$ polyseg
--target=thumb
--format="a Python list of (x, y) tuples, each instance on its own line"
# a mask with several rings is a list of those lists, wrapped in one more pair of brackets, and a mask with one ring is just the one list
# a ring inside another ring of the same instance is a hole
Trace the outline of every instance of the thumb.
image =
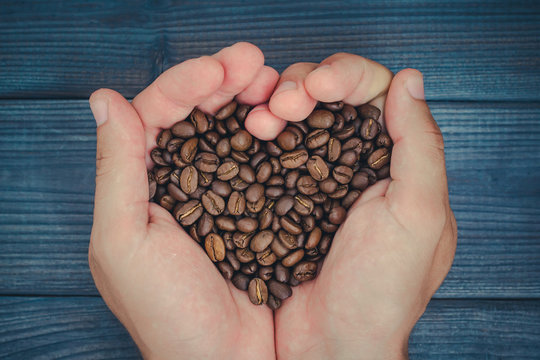
[(440, 130), (432, 116), (424, 98), (423, 78), (421, 73), (412, 69), (407, 69), (398, 73), (392, 81), (386, 101), (385, 110), (385, 117), (387, 129), (394, 143), (390, 173), (392, 180), (386, 195), (394, 214), (403, 225), (411, 230), (425, 229), (429, 232), (441, 229), (446, 218), (445, 214), (448, 207), (448, 193), (443, 146), (443, 138)]
[(94, 215), (94, 224), (92, 232), (93, 241), (126, 241), (135, 237), (128, 234), (145, 234), (148, 217), (148, 182), (145, 163), (145, 142), (143, 125), (138, 115), (130, 103), (117, 92), (107, 89), (100, 89), (93, 93), (89, 100), (97, 125), (96, 178), (96, 185)]

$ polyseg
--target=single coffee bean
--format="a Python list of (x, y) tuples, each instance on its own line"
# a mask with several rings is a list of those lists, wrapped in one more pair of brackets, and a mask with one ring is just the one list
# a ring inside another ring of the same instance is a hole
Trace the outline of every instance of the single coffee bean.
[(329, 170), (327, 165), (325, 161), (319, 156), (312, 156), (307, 162), (307, 168), (311, 176), (314, 180), (321, 181), (325, 179), (329, 176)]
[(203, 171), (199, 172), (198, 181), (198, 185), (202, 187), (209, 187), (212, 183), (214, 179), (214, 177), (213, 173), (201, 172)]
[(305, 139), (305, 144), (306, 148), (311, 149), (315, 149), (327, 144), (330, 138), (330, 135), (328, 131), (324, 129), (316, 129), (308, 134)]
[(155, 198), (154, 197), (157, 187), (157, 183), (155, 179), (154, 174), (148, 170), (147, 175), (149, 187), (149, 199)]
[(214, 226), (214, 217), (209, 214), (205, 212), (200, 218), (198, 222), (197, 223), (197, 233), (200, 237), (204, 237), (208, 235), (212, 230)]
[(232, 116), (237, 108), (237, 104), (234, 100), (224, 106), (216, 113), (215, 118), (217, 120), (223, 120)]
[(173, 209), (176, 203), (176, 200), (171, 196), (167, 194), (165, 194), (160, 198), (159, 202), (162, 207), (170, 211)]
[(304, 231), (304, 233), (308, 233), (312, 231), (315, 226), (315, 220), (314, 216), (310, 215), (311, 216), (305, 216), (302, 218), (301, 225)]
[(225, 200), (220, 196), (213, 191), (209, 190), (202, 195), (201, 201), (206, 211), (212, 215), (216, 216), (222, 214), (225, 208)]
[(209, 145), (212, 145), (214, 148), (218, 142), (221, 138), (221, 136), (215, 131), (209, 131), (205, 133), (204, 136)]
[(275, 296), (269, 295), (268, 298), (267, 302), (267, 306), (272, 310), (275, 311), (280, 308), (281, 304), (281, 300), (274, 297)]
[(302, 231), (302, 227), (297, 223), (292, 220), (289, 217), (285, 216), (280, 218), (280, 223), (281, 227), (289, 233), (293, 235), (298, 235), (303, 232)]
[(322, 236), (322, 232), (320, 228), (319, 227), (315, 227), (311, 232), (309, 236), (305, 245), (305, 249), (313, 249), (317, 247), (320, 241)]
[(333, 170), (333, 176), (335, 180), (341, 184), (347, 184), (352, 180), (353, 176), (353, 170), (349, 167), (341, 165), (340, 166), (336, 166)]
[(254, 278), (249, 282), (248, 292), (249, 298), (252, 303), (256, 305), (266, 304), (268, 299), (268, 289), (265, 282), (259, 278)]
[(265, 189), (265, 194), (267, 198), (272, 199), (278, 199), (284, 195), (285, 191), (283, 187), (277, 186), (270, 186)]
[(284, 300), (288, 298), (292, 295), (292, 290), (290, 286), (282, 282), (281, 282), (274, 280), (269, 280), (268, 284), (268, 288), (271, 294), (277, 298), (281, 300)]
[(319, 189), (323, 192), (327, 194), (334, 192), (337, 189), (338, 185), (337, 181), (334, 179), (330, 177), (319, 183)]
[(376, 171), (378, 181), (379, 180), (384, 179), (390, 176), (390, 166), (388, 165), (383, 166), (383, 167)]
[[(273, 242), (271, 243), (270, 247), (272, 251), (278, 258), (282, 258), (288, 254), (290, 250), (283, 243), (280, 238), (274, 238)], [(282, 231), (284, 230), (279, 230), (279, 234)]]
[(364, 144), (363, 145), (361, 153), (362, 160), (368, 157), (375, 149), (375, 147), (373, 143), (373, 141), (366, 141), (362, 143)]
[(281, 155), (283, 152), (280, 147), (273, 142), (270, 141), (266, 143), (266, 150), (269, 155), (273, 157), (277, 157)]
[(360, 105), (357, 109), (359, 116), (363, 119), (371, 119), (378, 120), (380, 116), (381, 112), (378, 108), (372, 105), (368, 104)]
[(251, 241), (250, 245), (250, 249), (255, 252), (259, 253), (268, 248), (274, 239), (274, 235), (272, 231), (268, 230), (264, 230), (256, 234)]
[(342, 205), (347, 209), (349, 209), (359, 197), (361, 193), (357, 190), (352, 190), (348, 192), (348, 193), (342, 200)]
[(262, 196), (255, 202), (246, 202), (246, 209), (252, 214), (256, 214), (262, 211), (266, 200), (267, 199), (263, 196)]
[(344, 141), (352, 136), (356, 133), (356, 130), (353, 124), (345, 126), (343, 126), (345, 127), (341, 130), (337, 132), (333, 133), (333, 136), (339, 140)]
[(194, 125), (192, 123), (183, 120), (176, 123), (172, 126), (171, 131), (174, 136), (178, 138), (184, 139), (188, 139), (194, 137), (196, 133)]
[(353, 150), (358, 155), (360, 155), (362, 151), (363, 145), (363, 143), (361, 139), (357, 137), (355, 137), (348, 139), (344, 144), (343, 142), (342, 149), (341, 147), (342, 152)]
[(277, 259), (276, 255), (272, 252), (270, 248), (268, 248), (256, 254), (256, 258), (258, 263), (263, 266), (269, 266), (275, 263)]
[(292, 287), (299, 285), (301, 282), (294, 277), (295, 276), (291, 276), (289, 280), (288, 284)]
[(297, 170), (291, 170), (293, 171), (289, 171), (285, 176), (285, 187), (288, 189), (292, 189), (296, 188), (296, 184), (300, 176), (300, 172)]
[(279, 159), (283, 167), (288, 169), (292, 169), (300, 167), (300, 165), (305, 164), (308, 160), (309, 155), (305, 149), (296, 150), (291, 152), (283, 153)]
[(368, 174), (364, 172), (357, 172), (353, 177), (350, 184), (352, 188), (361, 190), (362, 191), (366, 189), (369, 185), (369, 181)]
[(387, 148), (380, 148), (376, 150), (369, 156), (367, 161), (369, 166), (373, 169), (377, 170), (382, 168), (385, 165), (389, 163), (390, 159), (390, 154)]
[(216, 148), (216, 153), (218, 157), (223, 158), (224, 158), (230, 155), (231, 151), (231, 147), (230, 142), (228, 138), (223, 138), (217, 143)]
[(171, 140), (172, 136), (172, 134), (171, 130), (167, 129), (163, 130), (159, 133), (159, 134), (156, 141), (157, 146), (162, 149), (166, 149), (167, 145), (167, 143)]
[(323, 145), (325, 146), (322, 146), (313, 150), (311, 154), (314, 155), (320, 156), (321, 158), (325, 158), (327, 155), (327, 145)]
[(348, 191), (348, 185), (339, 185), (337, 189), (332, 193), (327, 195), (332, 199), (340, 199), (346, 196), (346, 195)]
[(252, 136), (245, 130), (238, 130), (235, 135), (231, 138), (230, 143), (232, 148), (237, 151), (245, 151), (249, 149), (252, 144)]
[(233, 241), (236, 247), (241, 249), (245, 248), (249, 245), (251, 240), (255, 234), (255, 230), (251, 232), (246, 233), (240, 232), (235, 232), (233, 235)]
[(331, 128), (330, 130), (335, 133), (341, 131), (345, 126), (345, 119), (342, 114), (336, 113), (335, 116), (335, 120), (334, 124)]
[(234, 161), (228, 161), (223, 163), (218, 167), (217, 172), (217, 176), (219, 180), (221, 180), (225, 181), (230, 180), (235, 177), (238, 173), (239, 172), (239, 168), (238, 164)]
[(358, 161), (358, 154), (353, 150), (348, 150), (344, 152), (343, 151), (338, 161), (339, 163), (346, 166), (351, 167)]
[(227, 262), (222, 262), (224, 261), (217, 263), (217, 266), (220, 271), (225, 279), (230, 280), (231, 280), (234, 274), (234, 270), (231, 265)]
[(310, 196), (310, 197), (316, 205), (317, 204), (322, 204), (327, 199), (328, 195), (324, 193), (320, 192), (319, 192), (315, 194)]
[(258, 152), (251, 157), (250, 164), (253, 169), (257, 169), (260, 164), (268, 158), (268, 156), (267, 154), (262, 152)]
[(297, 146), (301, 144), (305, 133), (308, 129), (307, 127), (301, 129), (300, 127), (294, 125), (290, 125), (286, 127), (284, 131), (290, 132), (294, 134), (295, 136), (295, 145)]
[(289, 211), (287, 215), (291, 218), (294, 222), (299, 223), (301, 222), (301, 218), (300, 214), (298, 214), (294, 209), (290, 211)]
[(312, 214), (315, 218), (315, 220), (319, 221), (323, 218), (324, 214), (324, 211), (321, 206), (315, 206), (313, 211)]
[(181, 174), (180, 181), (180, 186), (182, 190), (187, 194), (191, 194), (197, 189), (198, 183), (198, 172), (194, 166), (189, 166), (184, 168)]
[(227, 260), (231, 265), (235, 271), (239, 271), (241, 267), (241, 263), (240, 262), (237, 258), (234, 251), (226, 251), (226, 258)]
[(276, 140), (279, 146), (285, 151), (289, 151), (293, 150), (296, 146), (296, 139), (297, 135), (290, 131), (283, 131), (277, 138)]
[(275, 267), (274, 276), (277, 281), (284, 283), (288, 282), (290, 278), (290, 273), (289, 269), (285, 267), (280, 263), (276, 263)]
[(182, 146), (180, 151), (181, 159), (186, 163), (190, 164), (194, 159), (197, 152), (197, 148), (199, 140), (196, 136), (187, 140)]
[(328, 218), (331, 223), (336, 225), (340, 225), (345, 220), (347, 213), (346, 209), (343, 207), (339, 206), (331, 209), (330, 214), (329, 212)]
[(248, 286), (250, 281), (249, 277), (242, 273), (238, 272), (232, 277), (231, 281), (235, 287), (239, 289), (244, 291), (248, 290)]
[(215, 223), (219, 230), (232, 232), (236, 230), (235, 220), (233, 218), (226, 216), (220, 215), (222, 216), (218, 216), (215, 220)]
[(244, 104), (238, 104), (235, 112), (235, 116), (238, 120), (238, 121), (242, 122), (246, 119), (247, 115), (251, 109), (251, 106)]
[(334, 138), (330, 138), (328, 141), (327, 148), (327, 157), (328, 161), (333, 162), (337, 161), (341, 155), (342, 147), (341, 148), (341, 143), (338, 139)]
[(250, 159), (250, 157), (244, 152), (240, 152), (233, 150), (232, 150), (230, 155), (232, 159), (239, 163), (248, 163)]
[(274, 211), (276, 215), (280, 216), (284, 216), (287, 212), (293, 208), (294, 204), (294, 199), (293, 197), (288, 195), (284, 195), (276, 202)]
[(314, 204), (311, 198), (308, 197), (302, 194), (299, 194), (294, 197), (294, 208), (300, 215), (305, 216), (310, 215), (314, 208)]
[(342, 114), (346, 122), (348, 122), (352, 121), (357, 118), (357, 113), (356, 109), (352, 106), (346, 103), (341, 111), (341, 115)]
[(282, 261), (282, 265), (286, 267), (291, 267), (295, 265), (297, 263), (304, 257), (304, 250), (302, 249), (298, 249), (291, 253), (286, 256)]
[(323, 107), (333, 112), (335, 112), (339, 111), (343, 108), (344, 104), (343, 101), (336, 101), (338, 102), (326, 103), (322, 103)]
[(265, 281), (267, 281), (271, 279), (273, 275), (274, 271), (274, 268), (270, 266), (263, 266), (259, 268), (258, 274), (261, 279)]
[(193, 125), (194, 125), (195, 129), (198, 134), (204, 134), (208, 129), (209, 125), (208, 120), (205, 114), (201, 111), (199, 109), (195, 108), (192, 112), (190, 116), (190, 120)]
[(261, 163), (257, 169), (256, 176), (256, 180), (260, 183), (266, 183), (267, 180), (271, 177), (272, 173), (272, 167), (270, 163), (265, 161), (266, 162)]
[(191, 225), (200, 218), (203, 212), (203, 208), (201, 204), (198, 200), (191, 200), (186, 203), (182, 204), (182, 203), (177, 204), (174, 210), (174, 216), (178, 222), (180, 222), (182, 226), (187, 226)]
[(220, 163), (218, 156), (214, 154), (206, 152), (198, 153), (195, 159), (195, 167), (199, 170), (203, 172), (213, 173), (217, 170)]
[(391, 139), (388, 135), (384, 133), (380, 133), (377, 137), (375, 143), (376, 146), (378, 147), (382, 147), (391, 148), (393, 144)]
[(379, 134), (380, 130), (380, 126), (378, 122), (376, 120), (367, 118), (369, 119), (364, 120), (362, 123), (360, 130), (360, 134), (363, 139), (367, 140), (371, 140), (373, 139)]
[(254, 170), (247, 164), (241, 164), (239, 167), (239, 171), (238, 176), (247, 183), (249, 184), (253, 184), (256, 180), (256, 175)]
[(302, 176), (298, 179), (297, 183), (297, 187), (299, 192), (305, 195), (312, 195), (318, 192), (319, 190), (316, 180), (312, 177), (310, 176)]
[(162, 185), (166, 184), (169, 181), (172, 170), (170, 167), (163, 167), (156, 170), (155, 175), (155, 179), (157, 183), (157, 184)]
[(235, 254), (236, 254), (236, 258), (242, 263), (247, 263), (253, 261), (255, 258), (255, 253), (253, 253), (250, 249), (246, 247), (247, 248), (237, 248)]
[(229, 183), (219, 180), (215, 180), (212, 184), (211, 188), (213, 192), (222, 197), (228, 197), (232, 191), (232, 189)]
[(229, 133), (234, 134), (238, 131), (240, 130), (240, 125), (236, 118), (233, 117), (235, 116), (232, 116), (225, 119), (225, 125)]
[(267, 186), (281, 186), (285, 184), (285, 181), (283, 177), (279, 175), (274, 175), (270, 177), (266, 183)]
[(238, 230), (242, 232), (247, 233), (254, 231), (258, 228), (258, 223), (257, 219), (247, 217), (241, 219), (236, 222), (236, 226)]
[(260, 212), (258, 217), (259, 221), (259, 228), (262, 230), (266, 229), (271, 225), (273, 218), (273, 212), (267, 208), (263, 208)]
[(320, 242), (318, 247), (321, 254), (327, 254), (328, 251), (330, 247), (332, 240), (332, 236), (328, 234), (324, 234)]
[(181, 147), (185, 140), (180, 138), (172, 138), (167, 144), (167, 152), (171, 154), (177, 152)]
[(188, 228), (188, 234), (198, 243), (202, 243), (200, 242), (204, 239), (198, 235), (197, 225), (195, 223)]
[(250, 262), (252, 263), (245, 264), (241, 267), (240, 271), (243, 273), (247, 275), (252, 275), (256, 273), (258, 269), (258, 266), (256, 262)]
[(325, 129), (330, 128), (333, 124), (335, 120), (335, 116), (331, 111), (320, 109), (321, 110), (316, 110), (311, 113), (307, 118), (307, 123), (310, 127), (315, 128), (320, 128)]
[(363, 172), (367, 174), (368, 175), (369, 185), (373, 185), (376, 182), (377, 178), (375, 171), (370, 168), (363, 168), (359, 169), (359, 172)]
[(151, 158), (154, 163), (160, 166), (167, 166), (170, 164), (162, 158), (162, 150), (158, 148), (155, 148), (151, 151), (150, 156)]
[(199, 142), (198, 145), (199, 151), (212, 153), (216, 153), (215, 152), (211, 144), (204, 138), (199, 138)]
[[(179, 169), (181, 169), (189, 165), (189, 163), (185, 162), (182, 158), (180, 153), (181, 151), (180, 149), (180, 152), (174, 153), (172, 156), (172, 161), (175, 166)], [(182, 145), (183, 146), (185, 143)]]
[(271, 165), (272, 169), (272, 174), (276, 175), (281, 173), (282, 169), (281, 165), (278, 159), (276, 158), (270, 158), (269, 161)]
[(229, 182), (233, 190), (241, 192), (245, 191), (249, 186), (250, 185), (243, 180), (239, 177), (237, 176), (232, 179)]
[(293, 271), (293, 274), (294, 278), (301, 282), (311, 280), (316, 276), (317, 270), (317, 263), (314, 262), (304, 261), (296, 265)]
[(321, 230), (327, 233), (333, 233), (337, 231), (338, 227), (338, 225), (333, 224), (326, 220), (322, 220), (320, 223)]
[(236, 216), (242, 215), (242, 214), (245, 210), (246, 203), (245, 196), (242, 192), (234, 191), (230, 196), (227, 205), (227, 210), (228, 208), (230, 214)]
[(213, 262), (217, 262), (225, 260), (225, 245), (223, 241), (222, 237), (214, 233), (209, 233), (205, 238), (205, 248), (207, 253), (209, 257)]

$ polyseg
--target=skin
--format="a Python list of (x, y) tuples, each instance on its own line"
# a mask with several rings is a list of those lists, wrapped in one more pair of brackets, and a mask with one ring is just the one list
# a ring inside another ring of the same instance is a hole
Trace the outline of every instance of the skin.
[[(189, 60), (166, 71), (130, 103), (113, 90), (101, 89), (92, 94), (90, 103), (98, 124), (97, 167), (94, 221), (89, 250), (89, 264), (97, 287), (109, 307), (128, 330), (146, 359), (208, 358), (263, 359), (399, 359), (407, 357), (407, 341), (411, 330), (450, 268), (456, 245), (456, 225), (448, 200), (442, 136), (424, 100), (421, 74), (414, 70), (405, 70), (394, 76), (381, 65), (353, 54), (334, 54), (319, 64), (295, 63), (280, 75), (265, 65), (260, 49), (248, 43), (238, 43), (212, 56)], [(385, 124), (394, 143), (390, 180), (381, 181), (363, 193), (338, 231), (319, 275), (315, 280), (296, 287), (293, 294), (274, 315), (268, 308), (253, 305), (245, 294), (223, 279), (206, 254), (179, 226), (169, 213), (157, 205), (148, 203), (146, 168), (151, 165), (149, 155), (159, 131), (186, 117), (195, 105), (211, 114), (235, 97), (241, 102), (259, 106), (246, 118), (246, 128), (261, 139), (272, 139), (283, 129), (287, 121), (300, 121), (310, 112), (318, 101), (344, 101), (353, 105), (370, 102), (384, 109)]]

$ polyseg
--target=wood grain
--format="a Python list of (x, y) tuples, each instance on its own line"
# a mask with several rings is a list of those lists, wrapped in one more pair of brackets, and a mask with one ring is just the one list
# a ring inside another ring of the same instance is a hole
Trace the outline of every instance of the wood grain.
[[(482, 297), (491, 298), (540, 297), (540, 147), (540, 103), (444, 103), (434, 102), (431, 106), (445, 136), (447, 164), (452, 205), (458, 221), (459, 235), (456, 259), (449, 275), (436, 297)], [(92, 221), (94, 181), (95, 127), (86, 101), (21, 101), (5, 100), (0, 103), (0, 184), (0, 294), (97, 294), (88, 270), (86, 255)]]
[[(107, 308), (101, 298), (89, 297), (40, 298), (36, 297), (0, 297), (0, 358), (11, 359), (100, 359), (140, 359), (139, 353), (127, 332)], [(412, 359), (537, 359), (540, 341), (540, 304), (536, 301), (505, 301), (433, 300), (415, 328), (410, 339), (409, 352)]]
[(252, 41), (265, 52), (267, 63), (280, 71), (293, 62), (304, 61), (318, 62), (333, 53), (341, 51), (356, 53), (380, 62), (395, 71), (408, 67), (416, 67), (425, 73), (427, 98), (434, 100), (540, 100), (540, 4), (536, 1), (430, 1), (368, 2), (289, 1), (281, 0), (265, 4), (254, 1), (187, 1), (179, 3), (171, 1), (121, 1), (88, 3), (82, 0), (41, 2), (33, 1), (3, 1), (0, 10), (0, 98), (86, 98), (95, 88), (106, 87), (117, 89), (126, 96), (133, 97), (165, 69), (188, 58), (210, 54), (237, 41)]

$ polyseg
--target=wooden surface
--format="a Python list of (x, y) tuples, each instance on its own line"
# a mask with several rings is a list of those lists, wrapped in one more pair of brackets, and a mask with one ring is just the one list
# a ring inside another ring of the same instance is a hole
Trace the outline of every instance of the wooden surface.
[(85, 98), (97, 87), (112, 87), (131, 98), (164, 70), (184, 59), (212, 52), (241, 39), (254, 42), (264, 50), (268, 64), (281, 70), (294, 61), (318, 61), (336, 51), (354, 52), (379, 61), (395, 71), (405, 67), (417, 67), (425, 73), (426, 96), (445, 137), (451, 203), (458, 221), (459, 234), (456, 258), (450, 274), (415, 329), (410, 344), (411, 359), (540, 359), (540, 3), (536, 1), (396, 1), (368, 2), (277, 1), (265, 6), (253, 1), (172, 2), (168, 1), (121, 2), (5, 1), (0, 3), (0, 200), (0, 359), (127, 359), (140, 358), (132, 340), (99, 298), (89, 273), (86, 254), (91, 227), (94, 184), (95, 126)]

